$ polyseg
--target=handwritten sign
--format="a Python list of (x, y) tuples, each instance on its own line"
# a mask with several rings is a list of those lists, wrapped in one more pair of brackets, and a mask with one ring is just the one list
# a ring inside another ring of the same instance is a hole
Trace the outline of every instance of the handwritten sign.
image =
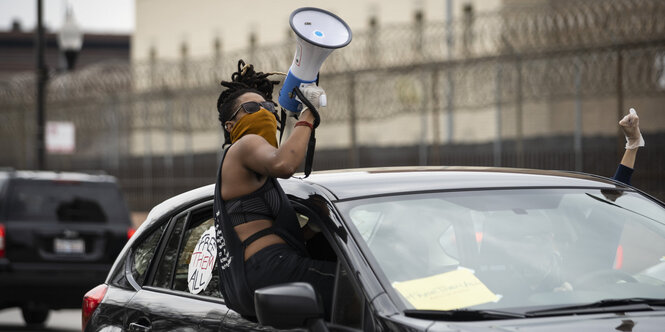
[(478, 278), (474, 276), (472, 271), (465, 269), (460, 269), (453, 271), (429, 277), (402, 282), (393, 283), (393, 287), (403, 295), (416, 309), (423, 310), (452, 310), (495, 301), (498, 299), (497, 295), (491, 292)]
[(215, 228), (213, 225), (201, 235), (192, 253), (188, 269), (188, 288), (191, 294), (197, 294), (206, 288), (212, 277), (213, 270), (216, 259), (217, 250), (215, 236)]

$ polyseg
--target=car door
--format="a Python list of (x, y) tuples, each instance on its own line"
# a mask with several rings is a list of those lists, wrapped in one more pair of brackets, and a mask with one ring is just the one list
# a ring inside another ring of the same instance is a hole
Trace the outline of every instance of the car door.
[(214, 238), (210, 239), (211, 230), (214, 233), (214, 223), (212, 217), (212, 202), (206, 202), (181, 212), (171, 219), (167, 231), (160, 244), (147, 276), (140, 289), (132, 299), (128, 306), (132, 314), (128, 317), (126, 328), (131, 331), (166, 330), (191, 331), (217, 331), (228, 310), (224, 303), (220, 293), (214, 253), (207, 250), (215, 248)]

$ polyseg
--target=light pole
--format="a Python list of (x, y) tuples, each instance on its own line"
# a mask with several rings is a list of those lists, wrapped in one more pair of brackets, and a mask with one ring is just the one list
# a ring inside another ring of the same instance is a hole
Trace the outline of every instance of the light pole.
[(36, 43), (36, 65), (37, 85), (36, 108), (36, 119), (37, 123), (36, 134), (36, 167), (39, 171), (45, 169), (45, 139), (44, 130), (45, 132), (44, 119), (45, 89), (48, 80), (47, 71), (44, 54), (44, 31), (42, 21), (42, 0), (37, 0), (37, 20)]
[(67, 8), (65, 18), (63, 25), (58, 33), (58, 43), (60, 51), (63, 53), (66, 63), (66, 70), (73, 70), (78, 54), (81, 49), (83, 41), (83, 34), (76, 22), (71, 8)]

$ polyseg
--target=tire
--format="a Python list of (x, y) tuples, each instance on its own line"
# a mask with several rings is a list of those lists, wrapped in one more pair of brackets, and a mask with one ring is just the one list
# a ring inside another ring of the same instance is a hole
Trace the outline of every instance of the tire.
[(22, 314), (24, 320), (27, 325), (43, 325), (49, 315), (49, 310), (44, 308), (30, 308), (24, 307), (21, 308)]

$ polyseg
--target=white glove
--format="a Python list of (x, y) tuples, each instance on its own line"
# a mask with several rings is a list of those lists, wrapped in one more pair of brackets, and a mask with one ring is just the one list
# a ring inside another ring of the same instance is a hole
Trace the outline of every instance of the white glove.
[[(325, 107), (327, 103), (325, 92), (322, 88), (318, 86), (313, 83), (306, 84), (302, 83), (300, 89), (304, 96), (317, 110), (321, 107)], [(295, 97), (298, 101), (303, 102), (299, 98)], [(302, 108), (306, 107), (306, 105), (302, 104)]]
[(626, 144), (625, 149), (634, 149), (645, 146), (645, 142), (641, 134), (639, 127), (639, 118), (634, 108), (631, 108), (628, 115), (624, 116), (619, 122), (619, 124), (624, 133), (626, 140)]

